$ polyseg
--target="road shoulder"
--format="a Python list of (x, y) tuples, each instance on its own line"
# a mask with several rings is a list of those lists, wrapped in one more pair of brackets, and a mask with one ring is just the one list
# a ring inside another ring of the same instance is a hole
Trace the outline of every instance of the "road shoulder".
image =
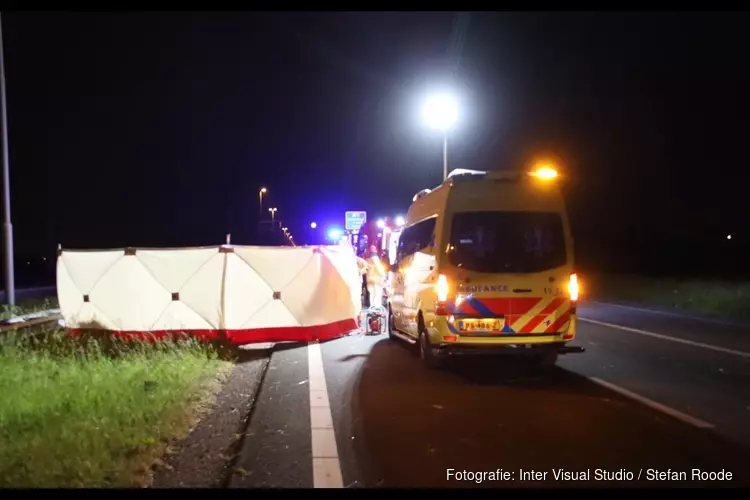
[(672, 308), (662, 307), (650, 304), (627, 301), (590, 300), (583, 303), (583, 304), (611, 306), (648, 314), (653, 314), (676, 318), (684, 320), (690, 320), (716, 324), (731, 327), (750, 330), (750, 321), (743, 321), (735, 319), (729, 319), (714, 315), (703, 314), (698, 312)]
[(271, 345), (267, 348), (241, 351), (236, 364), (231, 373), (219, 392), (211, 409), (199, 421), (188, 436), (172, 444), (154, 472), (152, 488), (212, 488), (221, 486), (225, 479), (227, 470), (257, 398), (263, 377), (269, 363)]
[(591, 323), (625, 330), (631, 333), (660, 338), (665, 341), (677, 342), (703, 348), (730, 353), (741, 356), (750, 356), (750, 327), (695, 317), (656, 311), (617, 304), (598, 302), (586, 302), (579, 305), (578, 312), (580, 323)]
[(243, 441), (227, 485), (230, 488), (309, 488), (313, 486), (311, 421), (309, 395), (308, 349), (306, 344), (280, 343), (275, 346), (247, 428), (244, 433)]

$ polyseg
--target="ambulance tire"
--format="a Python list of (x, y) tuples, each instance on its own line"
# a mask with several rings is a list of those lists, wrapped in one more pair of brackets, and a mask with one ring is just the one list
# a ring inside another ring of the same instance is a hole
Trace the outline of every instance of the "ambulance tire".
[(399, 340), (395, 334), (395, 329), (394, 320), (390, 303), (388, 303), (387, 310), (387, 331), (389, 339), (395, 341)]
[(541, 353), (532, 356), (531, 360), (534, 367), (539, 369), (546, 370), (551, 369), (555, 367), (559, 356), (557, 350), (549, 348), (540, 348)]
[(439, 369), (442, 365), (442, 358), (429, 343), (429, 337), (420, 317), (419, 325), (420, 331), (418, 344), (419, 348), (420, 357), (425, 364), (430, 369)]

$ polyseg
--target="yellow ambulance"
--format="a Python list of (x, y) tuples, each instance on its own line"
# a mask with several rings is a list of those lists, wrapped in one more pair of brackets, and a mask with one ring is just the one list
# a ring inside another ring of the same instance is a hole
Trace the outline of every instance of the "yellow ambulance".
[(543, 366), (555, 365), (559, 354), (585, 351), (581, 347), (569, 346), (576, 334), (576, 306), (579, 296), (579, 282), (573, 268), (573, 241), (556, 169), (547, 166), (523, 171), (487, 172), (472, 170), (454, 170), (438, 188), (417, 192), (409, 209), (389, 278), (388, 311), (389, 335), (419, 346), (420, 356), (428, 366), (437, 367), (449, 354), (508, 353), (526, 355), (529, 360)]

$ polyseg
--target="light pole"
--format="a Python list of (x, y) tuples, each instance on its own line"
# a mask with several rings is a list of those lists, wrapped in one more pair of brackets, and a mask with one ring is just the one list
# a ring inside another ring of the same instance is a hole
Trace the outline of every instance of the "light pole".
[(455, 99), (449, 95), (445, 94), (440, 94), (429, 97), (425, 102), (422, 111), (422, 116), (425, 123), (429, 128), (440, 131), (443, 135), (443, 180), (447, 179), (448, 175), (448, 132), (458, 119), (458, 105)]
[(445, 133), (443, 137), (443, 180), (447, 179), (448, 175), (448, 167), (447, 158), (448, 150), (447, 133)]
[(275, 215), (278, 209), (274, 207), (275, 208), (270, 208), (267, 210), (271, 213), (271, 217), (272, 231), (275, 230)]
[(305, 233), (307, 236), (307, 243), (310, 244), (316, 244), (317, 242), (315, 229), (317, 228), (317, 224), (314, 220), (313, 222), (310, 222), (309, 226), (305, 229)]
[(268, 190), (264, 187), (259, 190), (259, 204), (260, 202), (259, 209), (259, 213), (260, 221), (258, 222), (262, 222), (263, 216), (263, 196), (267, 191)]
[(4, 264), (6, 303), (11, 306), (15, 304), (14, 260), (13, 243), (13, 232), (11, 220), (10, 186), (8, 140), (7, 110), (4, 59), (4, 53), (2, 29), (2, 22), (0, 18), (0, 105), (2, 109), (1, 121), (2, 127), (2, 154), (3, 188), (4, 221), (3, 225), (4, 239)]

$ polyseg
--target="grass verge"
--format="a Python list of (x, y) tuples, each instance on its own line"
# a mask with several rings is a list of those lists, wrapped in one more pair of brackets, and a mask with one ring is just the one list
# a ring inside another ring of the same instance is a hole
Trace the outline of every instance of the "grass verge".
[(750, 283), (700, 280), (659, 279), (642, 277), (635, 275), (596, 275), (585, 277), (588, 282), (586, 295), (593, 300), (601, 300), (630, 302), (687, 312), (691, 312), (730, 319), (750, 320)]
[(0, 320), (8, 319), (14, 317), (52, 309), (60, 308), (56, 297), (49, 297), (47, 298), (41, 298), (27, 299), (20, 301), (12, 307), (4, 303), (0, 312)]
[(149, 482), (151, 466), (160, 458), (169, 442), (188, 433), (199, 415), (231, 370), (232, 363), (220, 360), (216, 351), (193, 341), (130, 345), (105, 343), (89, 339), (75, 342), (63, 338), (64, 333), (59, 331), (40, 342), (31, 341), (28, 336), (5, 335), (0, 338), (0, 432), (0, 487), (67, 487), (144, 486)]

